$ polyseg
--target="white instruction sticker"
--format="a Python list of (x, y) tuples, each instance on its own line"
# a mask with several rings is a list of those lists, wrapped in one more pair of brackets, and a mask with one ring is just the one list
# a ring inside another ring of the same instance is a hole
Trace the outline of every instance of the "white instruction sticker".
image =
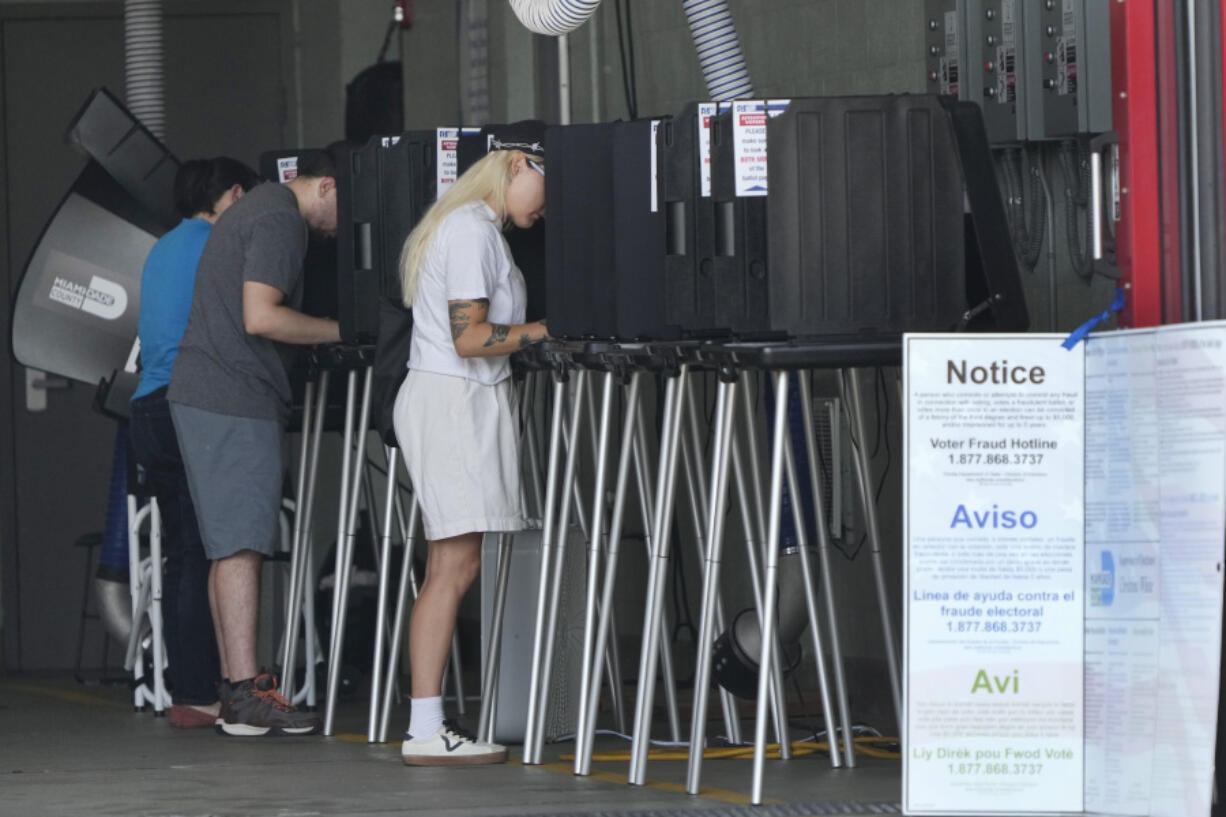
[(277, 158), (277, 173), (279, 182), (284, 183), (296, 178), (298, 158), (296, 156)]
[(716, 105), (712, 103), (699, 103), (697, 113), (697, 137), (699, 160), (700, 184), (700, 193), (702, 197), (711, 197), (711, 120), (716, 114)]
[(767, 116), (775, 116), (787, 109), (790, 100), (747, 100), (733, 102), (732, 109), (734, 157), (737, 196), (765, 196), (767, 192)]
[(458, 174), (458, 141), (461, 129), (440, 127), (437, 132), (436, 190), (439, 198), (456, 181)]

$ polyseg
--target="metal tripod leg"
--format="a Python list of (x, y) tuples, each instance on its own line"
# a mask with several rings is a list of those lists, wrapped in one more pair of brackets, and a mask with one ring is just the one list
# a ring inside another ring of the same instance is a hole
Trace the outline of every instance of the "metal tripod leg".
[[(644, 546), (647, 563), (650, 568), (655, 549), (652, 531), (654, 526), (654, 496), (656, 483), (653, 477), (656, 471), (652, 466), (647, 437), (648, 424), (645, 417), (640, 417), (636, 427), (636, 438), (633, 450), (633, 465), (635, 469), (642, 528), (645, 532)], [(666, 709), (670, 732), (670, 739), (678, 743), (681, 739), (679, 709), (676, 694), (676, 683), (671, 646), (672, 620), (666, 606), (660, 618), (659, 631), (659, 658), (661, 682), (664, 688)], [(641, 414), (647, 409), (641, 400), (638, 406)]]
[[(314, 636), (314, 622), (309, 619), (303, 620), (305, 587), (312, 560), (312, 514), (318, 471), (318, 462), (328, 390), (330, 372), (324, 369), (319, 376), (317, 392), (314, 397), (314, 415), (312, 415), (312, 391), (309, 382), (304, 410), (302, 434), (303, 440), (299, 470), (298, 501), (296, 505), (292, 547), (290, 584), (286, 614), (286, 634), (281, 666), (282, 672), (281, 686), (286, 697), (293, 701), (295, 692), (296, 654), (300, 620), (305, 631), (305, 639), (309, 642)], [(315, 669), (308, 661), (304, 678), (309, 682)]]
[(150, 594), (148, 608), (152, 657), (152, 684), (154, 712), (156, 716), (161, 716), (170, 705), (170, 698), (165, 685), (165, 673), (167, 662), (161, 604), (163, 588), (163, 569), (161, 539), (162, 528), (160, 511), (156, 497), (149, 497), (149, 509), (150, 574), (149, 578)]
[(306, 485), (311, 444), (310, 428), (313, 420), (315, 385), (314, 380), (308, 380), (305, 386), (303, 415), (295, 492), (295, 509), (291, 540), (291, 552), (287, 599), (285, 611), (285, 628), (281, 644), (281, 691), (292, 700), (293, 683), (287, 684), (287, 676), (293, 676), (293, 669), (288, 662), (292, 653), (289, 642), (298, 628), (292, 625), (300, 614), (300, 599), (295, 599), (296, 582), (302, 560), (302, 544), (304, 521), (302, 511), (305, 504)]
[[(705, 564), (710, 546), (710, 531), (708, 516), (709, 504), (707, 486), (705, 482), (706, 470), (703, 466), (702, 445), (699, 429), (699, 411), (693, 381), (691, 377), (686, 428), (681, 440), (683, 470), (689, 494), (696, 549), (699, 564)], [(731, 743), (739, 744), (742, 738), (735, 698), (729, 691), (721, 687), (719, 693), (726, 736)], [(725, 627), (725, 616), (722, 599), (718, 584), (714, 586), (713, 617), (715, 632), (722, 633)]]
[(597, 596), (600, 572), (601, 540), (605, 504), (604, 500), (612, 405), (615, 385), (613, 372), (608, 372), (603, 376), (604, 386), (601, 400), (599, 429), (596, 449), (594, 490), (591, 534), (589, 538), (583, 646), (580, 686), (580, 703), (576, 736), (575, 772), (580, 773), (585, 735), (594, 729), (595, 712), (589, 712), (586, 705), (593, 687), (599, 686), (599, 671), (594, 669), (594, 664), (599, 666), (600, 656), (593, 653), (597, 614)]
[[(624, 733), (626, 729), (626, 714), (620, 688), (621, 670), (620, 651), (616, 630), (615, 617), (611, 621), (611, 636), (601, 662), (610, 686), (612, 707), (618, 731)], [(607, 475), (607, 448), (602, 460), (598, 451), (599, 433), (596, 416), (596, 402), (593, 393), (586, 403), (589, 434), (592, 444), (593, 463), (599, 462)], [(602, 498), (606, 495), (601, 491), (597, 491), (593, 499), (602, 503), (601, 521), (593, 523), (592, 529), (598, 534), (598, 541), (607, 540), (607, 524), (606, 517), (607, 503)], [(584, 519), (584, 511), (577, 482), (574, 490), (576, 515), (590, 545), (592, 540)], [(606, 380), (605, 392), (617, 388), (614, 378), (610, 375)], [(599, 616), (599, 606), (595, 615)]]
[[(625, 413), (607, 547), (607, 560), (599, 608), (599, 618), (589, 655), (595, 656), (603, 653), (611, 634), (612, 610), (628, 481), (633, 447), (636, 437), (642, 373), (634, 373), (631, 378), (625, 408)], [(576, 738), (575, 774), (590, 775), (591, 756), (600, 691), (599, 677), (595, 675), (580, 704), (586, 714)], [(620, 688), (616, 687), (612, 690), (615, 697), (620, 697)], [(595, 609), (594, 602), (589, 598), (590, 609)]]
[(482, 679), (481, 700), (477, 733), (480, 739), (490, 742), (494, 742), (494, 720), (506, 594), (511, 564), (513, 536), (506, 533), (499, 533), (497, 574), (489, 634)]
[[(550, 587), (549, 576), (552, 542), (555, 532), (555, 510), (558, 506), (558, 493), (562, 490), (559, 460), (561, 455), (563, 418), (565, 402), (565, 384), (564, 373), (555, 370), (550, 436), (547, 457), (546, 499), (543, 517), (544, 526), (541, 545), (541, 576), (538, 593), (532, 657), (527, 719), (525, 732), (523, 762), (527, 764), (539, 763), (537, 748), (542, 739), (538, 734), (537, 717), (544, 645), (547, 636), (545, 631)], [(577, 423), (578, 414), (572, 420)]]
[[(854, 768), (856, 764), (852, 727), (833, 592), (833, 579), (831, 571), (831, 547), (830, 533), (824, 523), (819, 522), (817, 529), (819, 562), (826, 617), (829, 627), (830, 656), (834, 674), (836, 707), (844, 738), (844, 759), (848, 768)], [(824, 495), (822, 476), (818, 467), (818, 453), (812, 413), (812, 401), (808, 379), (801, 375), (800, 385), (804, 414), (805, 440), (816, 519), (825, 520)], [(831, 717), (827, 709), (827, 731), (833, 766), (838, 753), (836, 733), (830, 722)], [(816, 606), (809, 599), (811, 626), (817, 627)], [(805, 566), (806, 577), (813, 575)], [(806, 594), (812, 590), (807, 583)], [(832, 474), (830, 479), (838, 479), (837, 475)]]
[(894, 634), (884, 570), (871, 476), (869, 456), (866, 446), (866, 429), (865, 414), (860, 395), (859, 372), (855, 369), (842, 370), (841, 388), (855, 431), (856, 444), (853, 458), (876, 585), (884, 643), (897, 722), (902, 724), (901, 686), (900, 682), (898, 650)]
[[(767, 523), (757, 431), (757, 416), (754, 410), (752, 382), (747, 372), (741, 372), (739, 387), (744, 435), (747, 450), (743, 458), (734, 430), (732, 454), (738, 494), (746, 536), (747, 558), (756, 611), (760, 623), (763, 619), (764, 601), (760, 560), (764, 559), (767, 536)], [(786, 701), (782, 682), (781, 651), (776, 643), (769, 666), (773, 724), (783, 760), (791, 757), (791, 747), (787, 727)]]
[(414, 496), (406, 519), (400, 493), (397, 489), (394, 500), (395, 510), (404, 545), (391, 640), (388, 652), (390, 657), (383, 692), (382, 714), (379, 732), (379, 742), (386, 742), (389, 725), (391, 705), (397, 674), (409, 592), (416, 601), (418, 589), (413, 561), (414, 545), (420, 514), (420, 508)]
[[(312, 712), (316, 709), (318, 702), (317, 666), (322, 660), (319, 656), (323, 653), (315, 618), (315, 592), (304, 592), (302, 606), (304, 661), (304, 682), (301, 689), (296, 693), (294, 701), (297, 705), (300, 698)], [(307, 576), (315, 576), (313, 534), (308, 534), (305, 541), (306, 546), (304, 554)]]
[(723, 531), (726, 507), (732, 418), (735, 407), (736, 383), (721, 381), (718, 387), (709, 500), (705, 523), (707, 545), (704, 562), (704, 572), (694, 684), (689, 756), (686, 789), (691, 794), (697, 794), (700, 786), (701, 768), (706, 739), (706, 719), (715, 631), (723, 628), (723, 623), (717, 623), (718, 595), (724, 538)]
[(391, 542), (396, 476), (395, 468), (399, 453), (398, 449), (384, 446), (387, 469), (387, 478), (383, 522), (380, 539), (380, 556), (378, 574), (378, 592), (375, 619), (375, 639), (371, 679), (370, 706), (367, 739), (370, 744), (376, 742), (382, 697), (381, 691), (385, 642), (387, 632), (386, 617), (389, 577), (391, 562)]
[[(787, 372), (774, 373), (775, 387), (775, 415), (772, 430), (772, 444), (767, 545), (763, 576), (764, 614), (761, 619), (761, 655), (760, 666), (766, 666), (775, 650), (778, 559), (786, 436), (787, 426)], [(769, 674), (760, 672), (757, 696), (751, 804), (761, 805), (766, 745), (766, 720), (769, 689)]]
[[(553, 669), (553, 655), (556, 642), (556, 631), (568, 544), (569, 519), (572, 503), (567, 501), (577, 478), (579, 425), (582, 418), (589, 372), (581, 370), (576, 375), (569, 438), (576, 443), (566, 450), (566, 465), (561, 494), (561, 505), (557, 512), (553, 538), (546, 537), (552, 544), (552, 565), (549, 571), (551, 585), (548, 602), (548, 617), (544, 633), (545, 637), (536, 690), (538, 701), (534, 714), (536, 718), (532, 759), (536, 763), (540, 762)], [(525, 752), (529, 748), (525, 741)]]
[[(819, 690), (830, 748), (831, 767), (837, 768), (843, 766), (837, 741), (836, 723), (825, 659), (821, 627), (818, 616), (808, 537), (803, 511), (792, 439), (790, 433), (785, 433), (784, 451), (786, 484), (789, 493), (800, 558), (809, 629), (819, 685)], [(820, 531), (824, 531), (825, 522), (819, 494), (815, 508), (816, 525)], [(811, 411), (804, 411), (805, 422), (809, 424), (805, 431), (806, 439), (812, 435)], [(807, 395), (807, 388), (800, 388), (801, 395)], [(802, 372), (798, 379), (807, 384)], [(844, 738), (850, 742), (850, 734)]]
[(666, 572), (669, 562), (670, 531), (674, 506), (677, 462), (686, 400), (688, 365), (682, 365), (678, 375), (667, 379), (664, 420), (660, 450), (659, 479), (657, 483), (652, 535), (653, 551), (649, 572), (634, 724), (629, 782), (634, 785), (644, 785), (645, 777), (654, 699), (657, 652), (661, 644), (660, 627), (663, 617)]
[[(339, 686), (347, 607), (363, 470), (364, 450), (370, 407), (373, 373), (373, 368), (368, 367), (365, 373), (361, 408), (355, 425), (352, 417), (351, 406), (347, 405), (344, 462), (346, 471), (352, 467), (352, 474), (342, 474), (342, 486), (350, 492), (341, 498), (346, 505), (342, 517), (345, 523), (344, 536), (338, 539), (334, 580), (333, 607), (333, 629), (331, 633), (323, 735), (333, 735), (336, 702)], [(355, 437), (359, 450), (356, 461), (352, 449)], [(356, 371), (350, 374), (350, 384), (355, 383)]]

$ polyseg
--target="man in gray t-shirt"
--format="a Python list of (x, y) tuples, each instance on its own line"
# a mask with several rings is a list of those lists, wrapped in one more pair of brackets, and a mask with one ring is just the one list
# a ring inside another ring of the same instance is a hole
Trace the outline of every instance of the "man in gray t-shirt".
[(213, 562), (210, 575), (210, 599), (223, 677), (218, 727), (230, 735), (309, 734), (318, 730), (318, 716), (298, 710), (277, 693), (274, 677), (258, 673), (255, 655), (259, 578), (262, 559), (271, 554), (278, 534), (283, 469), (281, 444), (290, 401), (290, 386), (278, 347), (283, 344), (309, 345), (339, 341), (339, 326), (334, 320), (309, 316), (298, 311), (302, 298), (302, 268), (310, 229), (329, 235), (336, 232), (336, 151), (331, 148), (300, 159), (297, 177), (287, 183), (259, 185), (228, 209), (214, 226), (200, 258), (189, 320), (178, 353), (167, 394), (206, 553)]

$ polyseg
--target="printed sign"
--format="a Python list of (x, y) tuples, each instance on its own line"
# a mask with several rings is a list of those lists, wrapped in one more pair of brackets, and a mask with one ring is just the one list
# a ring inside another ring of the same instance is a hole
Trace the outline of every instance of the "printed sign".
[(1082, 676), (1084, 609), (1082, 600), (1084, 537), (1083, 469), (1084, 397), (1083, 359), (1060, 347), (1060, 335), (908, 335), (905, 340), (904, 363), (908, 385), (906, 413), (906, 662), (904, 800), (910, 814), (1011, 813), (1023, 802), (1033, 811), (1081, 811), (1083, 791)]
[(437, 133), (436, 189), (438, 198), (455, 182), (458, 176), (458, 142), (460, 134), (460, 128), (447, 128), (439, 127)]
[[(1052, 335), (997, 336), (907, 335), (903, 346), (907, 380), (905, 498), (904, 812), (908, 814), (1108, 814), (1144, 817), (1208, 817), (1211, 811), (1223, 611), (1223, 538), (1226, 515), (1226, 321), (1096, 334), (1067, 352)], [(1080, 656), (1074, 653), (1079, 615), (1085, 640)], [(1078, 543), (1077, 516), (1084, 517), (1084, 540)]]
[(707, 198), (711, 197), (711, 120), (716, 114), (716, 105), (712, 103), (699, 103), (697, 117), (697, 139), (700, 168), (700, 193), (702, 197)]
[(276, 163), (278, 182), (284, 183), (297, 177), (298, 156), (278, 158)]
[(767, 119), (785, 111), (790, 100), (744, 100), (732, 102), (733, 142), (736, 186), (735, 191), (737, 196), (766, 196), (768, 187), (767, 160)]

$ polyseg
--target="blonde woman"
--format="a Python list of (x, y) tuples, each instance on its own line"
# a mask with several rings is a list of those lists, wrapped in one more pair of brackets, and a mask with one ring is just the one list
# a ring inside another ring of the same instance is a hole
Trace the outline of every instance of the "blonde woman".
[(508, 355), (548, 335), (544, 321), (524, 324), (526, 295), (523, 276), (513, 261), (502, 230), (509, 227), (529, 228), (545, 214), (544, 162), (538, 153), (495, 149), (475, 164), (433, 205), (407, 239), (401, 258), (404, 303), (413, 309), (414, 323), (407, 377), (399, 390), (394, 409), (395, 429), (422, 513), (428, 547), (426, 574), (410, 620), (411, 719), (401, 750), (405, 765), (470, 765), (505, 762), (504, 746), (481, 741), (442, 715), (442, 679), (460, 601), (479, 572), (482, 535), (488, 531), (515, 531), (522, 528), (517, 433)]

